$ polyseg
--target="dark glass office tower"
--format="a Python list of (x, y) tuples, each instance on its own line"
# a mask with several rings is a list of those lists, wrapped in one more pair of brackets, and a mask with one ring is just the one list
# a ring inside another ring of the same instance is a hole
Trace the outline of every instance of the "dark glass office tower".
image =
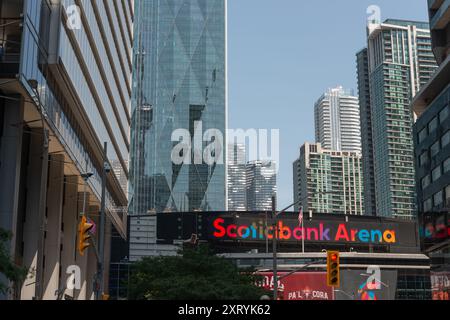
[[(223, 134), (223, 146), (227, 145), (225, 135), (227, 106), (226, 97), (226, 0), (142, 0), (135, 3), (136, 17), (134, 55), (134, 90), (132, 108), (130, 183), (130, 213), (134, 216), (145, 217), (155, 212), (174, 211), (203, 211), (226, 210), (226, 190), (225, 147), (220, 155), (221, 160), (211, 165), (202, 159), (203, 152), (211, 142), (205, 135), (209, 129), (216, 129)], [(179, 143), (178, 136), (173, 139), (174, 131), (184, 129), (192, 138), (191, 164), (186, 163), (178, 164), (172, 161), (172, 152)], [(156, 241), (156, 223), (150, 223), (152, 228), (134, 239), (142, 245), (142, 249), (154, 250)], [(202, 146), (200, 152), (194, 156), (194, 144)], [(133, 228), (130, 242), (133, 243)]]

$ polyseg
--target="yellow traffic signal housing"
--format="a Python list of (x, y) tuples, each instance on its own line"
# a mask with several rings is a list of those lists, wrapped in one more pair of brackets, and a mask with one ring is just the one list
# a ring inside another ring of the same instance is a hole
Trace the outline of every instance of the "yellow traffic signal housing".
[(327, 285), (331, 287), (339, 287), (340, 285), (340, 262), (339, 251), (327, 251)]
[(89, 235), (89, 231), (93, 228), (94, 224), (88, 223), (87, 218), (83, 216), (79, 225), (78, 234), (78, 250), (81, 256), (85, 255), (84, 254), (84, 250), (90, 246), (89, 239), (92, 237)]

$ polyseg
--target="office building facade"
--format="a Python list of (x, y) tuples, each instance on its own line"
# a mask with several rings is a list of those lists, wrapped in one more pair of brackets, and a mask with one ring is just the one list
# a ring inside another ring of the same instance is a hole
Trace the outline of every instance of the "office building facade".
[[(157, 222), (151, 213), (169, 211), (202, 211), (226, 209), (226, 127), (227, 105), (226, 24), (226, 0), (164, 1), (142, 0), (135, 3), (136, 14), (134, 52), (134, 89), (132, 103), (131, 153), (129, 194), (130, 214), (137, 219), (131, 221), (130, 260), (148, 255), (170, 254), (177, 251), (174, 247), (161, 248), (156, 247), (156, 234)], [(145, 219), (146, 232), (136, 225)], [(220, 146), (214, 150), (208, 149), (214, 141)], [(208, 154), (218, 161), (207, 161)], [(181, 157), (182, 161), (174, 160)]]
[(237, 144), (230, 144), (228, 147), (227, 179), (228, 189), (228, 211), (247, 211), (246, 178), (247, 177), (246, 170), (246, 150), (245, 145)]
[(432, 263), (432, 282), (436, 287), (433, 293), (433, 299), (449, 300), (450, 286), (447, 281), (449, 272), (450, 232), (450, 1), (428, 1), (433, 52), (439, 64), (439, 68), (430, 80), (418, 93), (412, 103), (412, 110), (418, 119), (414, 126), (414, 137), (416, 173), (417, 203), (418, 207), (423, 249), (430, 256)]
[[(110, 249), (110, 234), (114, 230), (122, 237), (126, 238), (126, 195), (117, 175), (128, 176), (129, 139), (131, 88), (131, 45), (133, 38), (133, 1), (85, 1), (5, 0), (0, 2), (0, 38), (2, 50), (0, 58), (0, 180), (0, 227), (11, 232), (10, 252), (15, 262), (30, 271), (22, 286), (15, 286), (9, 298), (55, 300), (65, 296), (71, 299), (92, 299), (95, 295), (93, 285), (97, 272), (97, 259), (93, 248), (88, 248), (82, 257), (77, 251), (77, 227), (82, 213), (97, 224), (97, 234), (92, 236), (98, 243), (103, 236), (105, 243), (105, 275), (103, 284), (106, 292)], [(105, 197), (106, 211), (105, 235), (99, 235), (100, 225), (99, 216), (102, 193), (102, 171), (111, 166), (114, 161), (116, 170), (107, 172)], [(73, 290), (66, 287), (67, 268), (74, 265), (79, 266), (81, 273), (81, 288)], [(107, 153), (102, 152), (106, 141)]]
[(261, 161), (251, 161), (246, 164), (246, 186), (247, 208), (248, 211), (272, 211), (272, 197), (277, 195), (277, 169), (276, 164), (272, 161)]
[(316, 142), (321, 143), (324, 149), (340, 151), (357, 152), (361, 153), (361, 140), (360, 115), (358, 98), (341, 87), (330, 89), (315, 103), (315, 124)]
[(343, 152), (323, 149), (320, 143), (314, 144), (306, 143), (301, 147), (299, 159), (294, 162), (293, 166), (294, 188), (294, 201), (299, 203), (296, 207), (296, 211), (303, 207), (304, 212), (337, 214), (352, 215), (364, 215), (364, 199), (361, 154), (356, 152)]
[[(372, 131), (373, 161), (375, 188), (376, 214), (381, 216), (411, 219), (416, 216), (416, 197), (412, 129), (414, 120), (410, 107), (412, 99), (422, 86), (426, 84), (436, 69), (436, 62), (432, 53), (429, 27), (427, 23), (397, 20), (387, 20), (383, 23), (369, 25), (368, 34), (368, 70), (369, 74), (371, 123)], [(371, 178), (370, 165), (365, 168), (367, 177)], [(364, 82), (360, 82), (360, 94), (365, 92)], [(370, 153), (366, 153), (365, 157), (370, 157)], [(370, 137), (366, 134), (365, 141)]]
[(449, 4), (437, 6), (430, 3), (430, 18), (433, 43), (433, 51), (440, 64), (438, 70), (431, 79), (416, 96), (412, 104), (413, 112), (418, 119), (414, 127), (414, 134), (416, 157), (417, 196), (419, 212), (427, 212), (444, 208), (450, 208), (450, 108), (449, 104), (450, 98), (450, 61), (449, 56), (450, 44), (449, 37), (450, 33), (449, 26), (450, 18), (444, 16), (449, 10)]

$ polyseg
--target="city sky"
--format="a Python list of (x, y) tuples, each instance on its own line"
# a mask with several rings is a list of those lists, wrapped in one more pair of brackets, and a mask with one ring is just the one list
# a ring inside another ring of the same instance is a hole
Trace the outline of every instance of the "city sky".
[(427, 0), (316, 0), (312, 1), (298, 0), (228, 0), (228, 36), (229, 128), (280, 129), (280, 170), (278, 180), (278, 206), (283, 207), (292, 203), (293, 199), (292, 162), (298, 158), (300, 146), (306, 141), (314, 142), (314, 103), (328, 88), (340, 85), (347, 89), (352, 89), (357, 96), (356, 61), (355, 53), (366, 46), (366, 9), (372, 4), (380, 7), (382, 21), (389, 18), (428, 21)]

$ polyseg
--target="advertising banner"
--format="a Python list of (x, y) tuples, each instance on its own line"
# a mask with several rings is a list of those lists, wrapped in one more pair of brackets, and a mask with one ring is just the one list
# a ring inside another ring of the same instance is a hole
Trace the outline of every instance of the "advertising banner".
[[(279, 272), (277, 276), (282, 279), (278, 281), (279, 294), (277, 295), (283, 300), (334, 300), (333, 289), (327, 286), (326, 281), (326, 273), (322, 272), (306, 272), (300, 273), (300, 272), (289, 275), (283, 278), (287, 273), (283, 272)], [(274, 284), (273, 277), (273, 273), (269, 272), (258, 273), (263, 277), (262, 287), (269, 290), (273, 291)]]
[(431, 278), (432, 296), (433, 300), (450, 300), (450, 272), (431, 272)]
[(430, 247), (443, 242), (450, 238), (450, 214), (446, 212), (435, 212), (430, 213), (424, 213), (420, 214), (421, 227), (420, 228), (420, 235), (426, 248)]
[(358, 270), (342, 270), (341, 272), (340, 287), (335, 292), (336, 300), (395, 300), (395, 298), (397, 287), (397, 270), (381, 270), (376, 265), (365, 270), (364, 269)]

